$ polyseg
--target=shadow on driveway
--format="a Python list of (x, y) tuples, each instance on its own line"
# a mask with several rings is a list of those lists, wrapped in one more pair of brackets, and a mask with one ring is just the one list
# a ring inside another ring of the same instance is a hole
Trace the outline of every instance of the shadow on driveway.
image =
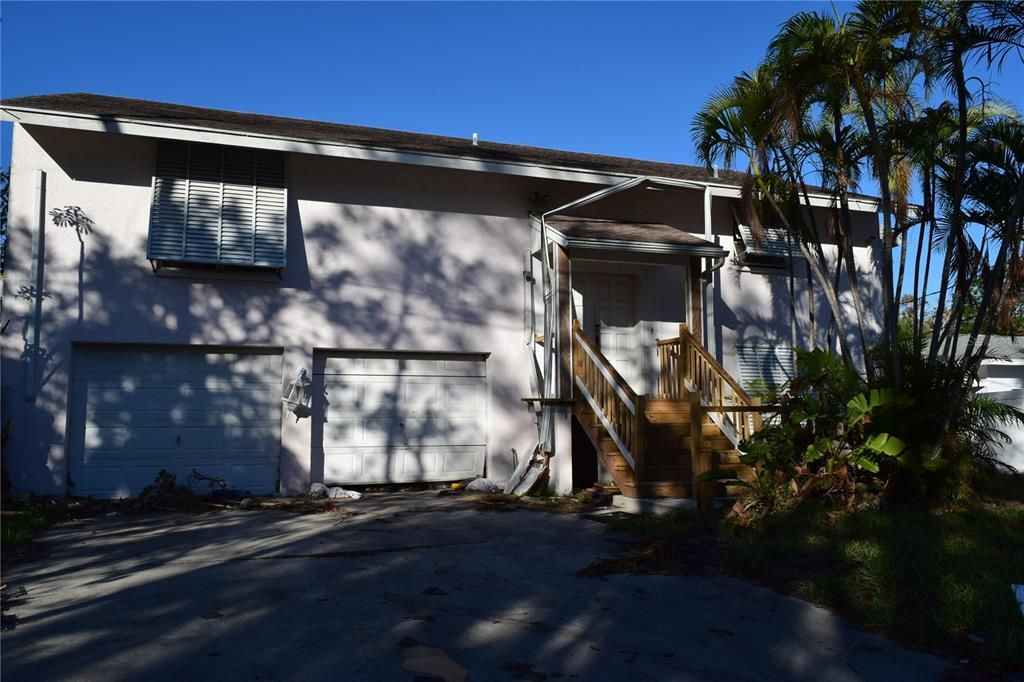
[(897, 679), (903, 682), (940, 678), (947, 663), (853, 628), (823, 609), (732, 578), (651, 576), (576, 577), (573, 573), (617, 549), (603, 525), (574, 515), (519, 510), (507, 513), (485, 511), (461, 498), (443, 498), (429, 492), (369, 496), (344, 508), (354, 514), (296, 515), (282, 512), (237, 510), (205, 515), (145, 514), (63, 524), (44, 534), (51, 556), (9, 569), (3, 581), (27, 588), (16, 629), (3, 634), (2, 663), (5, 681), (73, 678), (86, 680), (281, 679), (406, 680), (419, 679), (520, 680), (606, 680)]

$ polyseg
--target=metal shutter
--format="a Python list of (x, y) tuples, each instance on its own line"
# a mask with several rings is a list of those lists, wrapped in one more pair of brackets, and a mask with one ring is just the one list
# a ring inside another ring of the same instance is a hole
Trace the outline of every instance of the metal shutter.
[(735, 346), (742, 384), (749, 390), (755, 381), (760, 381), (770, 387), (777, 388), (789, 381), (795, 374), (794, 352), (790, 346), (786, 345), (773, 346), (764, 342), (760, 343), (743, 344)]
[(787, 258), (792, 250), (793, 258), (804, 258), (795, 237), (788, 235), (785, 229), (776, 227), (763, 227), (760, 241), (755, 239), (750, 227), (746, 225), (739, 225), (738, 227), (746, 254), (750, 256), (772, 258)]
[(280, 268), (284, 267), (286, 246), (286, 200), (284, 155), (276, 152), (193, 143), (162, 141), (158, 145), (148, 250), (148, 259), (160, 261), (214, 263)]

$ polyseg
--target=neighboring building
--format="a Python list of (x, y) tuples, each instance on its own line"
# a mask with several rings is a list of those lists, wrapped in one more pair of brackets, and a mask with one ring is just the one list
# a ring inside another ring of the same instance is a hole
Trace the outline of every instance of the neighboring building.
[[(743, 176), (686, 166), (200, 108), (87, 94), (26, 96), (1, 102), (2, 118), (14, 122), (9, 244), (4, 287), (3, 418), (12, 424), (4, 461), (16, 490), (103, 496), (135, 494), (164, 468), (184, 479), (193, 469), (255, 492), (297, 492), (316, 481), (355, 484), (462, 479), (480, 474), (503, 481), (514, 471), (513, 449), (526, 458), (538, 442), (537, 413), (522, 399), (539, 396), (534, 364), (544, 357), (541, 318), (547, 305), (565, 381), (546, 391), (548, 398), (580, 398), (573, 377), (583, 359), (567, 331), (573, 317), (603, 363), (622, 374), (618, 394), (668, 394), (657, 339), (677, 336), (684, 322), (715, 360), (717, 376), (779, 381), (792, 359), (786, 247), (769, 233), (762, 244), (746, 243), (734, 209)], [(561, 492), (593, 482), (593, 468), (572, 469), (572, 410), (550, 399), (552, 485)], [(856, 252), (871, 309), (879, 309), (877, 205), (868, 198), (854, 198)], [(301, 368), (312, 376), (310, 415), (298, 417), (281, 407), (281, 395)], [(796, 262), (797, 344), (807, 345), (809, 301), (805, 263)], [(557, 273), (547, 302), (542, 294), (541, 231)], [(542, 214), (613, 185), (608, 197), (540, 218)], [(825, 341), (829, 316), (821, 296), (813, 297), (819, 342)], [(827, 197), (811, 198), (824, 220)]]
[[(989, 341), (987, 356), (981, 363), (978, 374), (978, 392), (994, 400), (1009, 404), (1024, 411), (1024, 340), (1003, 336), (992, 336)], [(998, 428), (1012, 440), (1000, 448), (999, 459), (1019, 471), (1024, 471), (1024, 425), (1006, 425)], [(963, 334), (958, 341), (958, 348), (965, 348), (969, 337)]]

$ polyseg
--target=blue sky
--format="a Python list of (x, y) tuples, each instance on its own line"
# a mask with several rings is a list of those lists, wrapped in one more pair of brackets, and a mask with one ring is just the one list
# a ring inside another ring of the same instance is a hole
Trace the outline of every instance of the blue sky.
[[(0, 6), (0, 96), (86, 91), (212, 106), (221, 108), (469, 137), (476, 130), (485, 139), (692, 164), (689, 120), (709, 94), (740, 71), (755, 68), (778, 24), (800, 9), (832, 11), (830, 2), (545, 3), (180, 3), (16, 2), (5, 0)], [(1002, 76), (1001, 93), (1024, 105), (1024, 69), (1017, 65)], [(10, 124), (2, 125), (0, 164), (9, 164)], [(852, 4), (839, 2), (840, 12)]]
[[(832, 11), (830, 2), (548, 3), (93, 3), (5, 2), (0, 3), (0, 96), (84, 91), (468, 137), (476, 130), (483, 139), (679, 162), (694, 162), (688, 121), (710, 93), (742, 70), (755, 68), (777, 26), (798, 10)], [(1024, 68), (1004, 74), (1004, 95), (1012, 82), (1020, 105)], [(10, 124), (4, 124), (0, 164), (9, 163)]]
[[(536, 3), (369, 4), (317, 3), (41, 3), (3, 1), (0, 5), (2, 20), (0, 96), (84, 91), (468, 137), (476, 130), (483, 139), (681, 162), (693, 162), (688, 121), (709, 93), (740, 70), (754, 68), (777, 24), (799, 9), (829, 9), (829, 3)], [(5, 125), (2, 164), (9, 160), (9, 125)]]
[[(0, 97), (82, 91), (466, 137), (477, 131), (482, 139), (693, 164), (688, 122), (710, 93), (740, 71), (755, 68), (778, 25), (799, 10), (833, 11), (831, 2), (546, 3), (93, 3), (4, 2), (0, 3)], [(1024, 67), (1016, 62), (1000, 76), (995, 90), (1019, 106), (1024, 105)], [(0, 166), (10, 163), (10, 124), (3, 124), (0, 134)], [(835, 8), (844, 12), (852, 4), (839, 2)]]

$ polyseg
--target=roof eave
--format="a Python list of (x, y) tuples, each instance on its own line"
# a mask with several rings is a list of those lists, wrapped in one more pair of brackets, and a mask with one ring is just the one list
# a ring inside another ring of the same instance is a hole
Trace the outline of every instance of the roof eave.
[(597, 250), (616, 251), (649, 254), (674, 255), (715, 258), (726, 256), (728, 252), (717, 246), (665, 244), (619, 240), (576, 238), (567, 238), (564, 245), (570, 250)]
[[(5, 105), (0, 108), (0, 120), (23, 124), (211, 143), (262, 149), (364, 160), (397, 163), (597, 184), (612, 184), (644, 174), (594, 170), (576, 167), (507, 160), (499, 161), (446, 153), (403, 150), (389, 147), (330, 141), (323, 141), (143, 120), (112, 116), (101, 116), (35, 108)], [(708, 188), (714, 196), (740, 198), (741, 187), (722, 182), (689, 180), (659, 176), (648, 176), (648, 181), (671, 186)], [(852, 198), (849, 205), (854, 211), (878, 212), (878, 201)], [(811, 194), (811, 204), (815, 206), (831, 206), (832, 197)]]

